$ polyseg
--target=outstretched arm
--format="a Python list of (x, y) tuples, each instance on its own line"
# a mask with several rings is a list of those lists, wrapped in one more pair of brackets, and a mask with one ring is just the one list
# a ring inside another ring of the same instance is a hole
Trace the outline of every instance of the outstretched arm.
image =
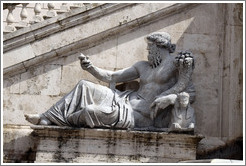
[(134, 66), (120, 70), (116, 71), (111, 71), (102, 69), (95, 66), (94, 66), (88, 58), (82, 54), (79, 57), (81, 65), (82, 68), (90, 73), (95, 77), (100, 80), (108, 83), (113, 84), (120, 82), (124, 82), (128, 81), (133, 80), (139, 77), (139, 73), (138, 72)]

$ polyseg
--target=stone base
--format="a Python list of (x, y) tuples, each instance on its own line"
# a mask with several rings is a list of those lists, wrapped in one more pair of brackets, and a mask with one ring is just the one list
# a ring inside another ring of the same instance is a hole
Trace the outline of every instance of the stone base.
[(36, 163), (57, 162), (93, 163), (118, 162), (137, 162), (166, 163), (183, 161), (188, 160), (196, 160), (196, 148), (198, 143), (202, 137), (200, 136), (184, 134), (176, 134), (164, 132), (135, 131), (123, 130), (99, 129), (92, 129), (84, 128), (76, 129), (67, 127), (49, 126), (30, 126), (33, 130), (33, 135), (37, 140)]
[(244, 164), (246, 163), (242, 160), (237, 160), (223, 159), (206, 159), (204, 160), (196, 160), (182, 161), (179, 163), (235, 163), (240, 164)]

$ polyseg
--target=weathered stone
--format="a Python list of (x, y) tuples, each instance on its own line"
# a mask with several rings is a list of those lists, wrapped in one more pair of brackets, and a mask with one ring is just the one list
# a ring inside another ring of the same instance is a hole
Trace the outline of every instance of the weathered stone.
[[(83, 79), (85, 80), (89, 80), (95, 83), (103, 85), (108, 86), (108, 84), (101, 81), (100, 81), (94, 77), (89, 73), (82, 70), (80, 66), (78, 66), (79, 64), (77, 65), (71, 65), (63, 66), (62, 69), (62, 78), (60, 86), (61, 92), (60, 96), (61, 95), (64, 95), (71, 91), (76, 84), (81, 80)], [(73, 73), (73, 77), (69, 78), (71, 79), (66, 79), (67, 77), (68, 76), (72, 74), (70, 73)]]
[(245, 162), (241, 160), (237, 160), (223, 159), (206, 159), (204, 160), (194, 160), (182, 161), (179, 163), (216, 163), (225, 165), (223, 164), (228, 163), (242, 164)]
[[(147, 36), (142, 36), (145, 32), (146, 34), (146, 29), (142, 30), (140, 30), (133, 34), (127, 34), (122, 36), (118, 38), (117, 43), (118, 43), (116, 49), (117, 47), (116, 53), (117, 57), (116, 62), (116, 67), (119, 68), (124, 68), (129, 67), (128, 64), (133, 64), (139, 61), (140, 60), (147, 60), (147, 55), (148, 53), (147, 48), (147, 44), (143, 38)], [(143, 43), (140, 45), (136, 44), (138, 43)], [(128, 49), (123, 49), (126, 48)]]
[(32, 58), (36, 56), (34, 55), (32, 47), (31, 47), (30, 44), (23, 46), (14, 50), (11, 50), (11, 51), (4, 54), (3, 59), (3, 68), (9, 67), (11, 66), (27, 60)]
[(29, 123), (25, 122), (25, 118), (23, 114), (23, 112), (29, 113), (32, 114), (37, 113), (41, 113), (46, 110), (50, 108), (54, 102), (60, 99), (62, 97), (54, 97), (39, 95), (27, 95), (21, 94), (23, 95), (12, 94), (14, 95), (8, 96), (6, 95), (3, 100), (3, 108), (4, 106), (3, 113), (3, 124), (14, 124), (19, 125), (17, 124), (29, 125)]
[(207, 137), (205, 138), (204, 138), (200, 141), (198, 145), (197, 150), (198, 153), (202, 153), (207, 151), (212, 150), (216, 147), (223, 146), (225, 145), (225, 142), (221, 140), (216, 137)]
[(37, 94), (44, 95), (59, 95), (60, 93), (60, 87), (59, 85), (61, 81), (61, 66), (59, 65), (47, 65), (43, 66), (40, 66), (34, 69), (30, 69), (28, 72), (21, 74), (21, 82), (19, 83), (20, 89), (20, 93), (23, 94), (29, 94), (33, 95), (34, 94), (39, 95)]
[[(101, 45), (96, 46), (90, 49), (81, 52), (84, 53), (82, 54), (88, 55), (91, 60), (93, 61), (96, 66), (105, 68), (113, 68), (111, 69), (117, 68), (117, 60), (119, 56), (120, 53), (117, 50), (117, 48), (119, 44), (117, 39), (113, 39), (109, 41), (101, 44)], [(105, 67), (105, 62), (107, 62), (107, 64)], [(118, 68), (120, 68), (119, 66)], [(77, 59), (77, 56), (76, 57)]]
[(118, 130), (96, 129), (79, 129), (65, 128), (50, 126), (45, 127), (43, 126), (32, 126), (37, 139), (39, 139), (37, 147), (36, 159), (35, 163), (46, 162), (72, 162), (85, 163), (108, 162), (150, 162), (154, 163), (163, 162), (176, 162), (184, 160), (195, 159), (197, 144), (201, 138), (200, 136), (196, 136), (179, 134), (169, 134), (162, 132), (150, 132)]
[(30, 126), (24, 126), (4, 125), (2, 133), (3, 137), (3, 152), (4, 150), (3, 157), (3, 163), (26, 163), (33, 162), (35, 161), (36, 153), (36, 141), (34, 137), (32, 137), (32, 129), (30, 129)]

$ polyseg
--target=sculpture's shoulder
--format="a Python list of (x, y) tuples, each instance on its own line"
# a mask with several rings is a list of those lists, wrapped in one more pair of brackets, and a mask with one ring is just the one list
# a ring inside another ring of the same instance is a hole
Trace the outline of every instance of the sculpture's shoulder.
[(140, 71), (145, 70), (151, 67), (150, 66), (150, 65), (148, 61), (139, 61), (137, 62), (133, 65), (138, 71)]

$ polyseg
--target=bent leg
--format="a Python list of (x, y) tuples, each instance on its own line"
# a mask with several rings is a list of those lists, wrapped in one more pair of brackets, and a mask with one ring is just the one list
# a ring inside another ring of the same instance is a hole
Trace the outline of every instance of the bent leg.
[[(92, 82), (81, 80), (74, 88), (74, 89), (61, 99), (47, 111), (43, 114), (44, 116), (52, 122), (57, 125), (64, 126), (78, 126), (85, 125), (82, 123), (78, 123), (78, 121), (77, 117), (81, 117), (78, 115), (82, 115), (85, 114), (80, 112), (80, 111), (84, 109), (88, 109), (87, 106), (91, 105), (98, 106), (102, 104), (106, 106), (111, 107), (113, 98), (114, 98), (114, 91), (104, 86), (92, 83)], [(71, 117), (75, 117), (73, 118), (71, 120)]]
[(79, 127), (83, 127), (88, 126), (92, 128), (95, 127), (110, 127), (115, 124), (118, 120), (118, 116), (119, 116), (118, 110), (112, 110), (112, 108), (108, 106), (101, 106), (93, 105), (89, 105), (87, 106), (81, 110), (69, 115), (68, 118), (67, 117), (69, 123), (73, 126)]

